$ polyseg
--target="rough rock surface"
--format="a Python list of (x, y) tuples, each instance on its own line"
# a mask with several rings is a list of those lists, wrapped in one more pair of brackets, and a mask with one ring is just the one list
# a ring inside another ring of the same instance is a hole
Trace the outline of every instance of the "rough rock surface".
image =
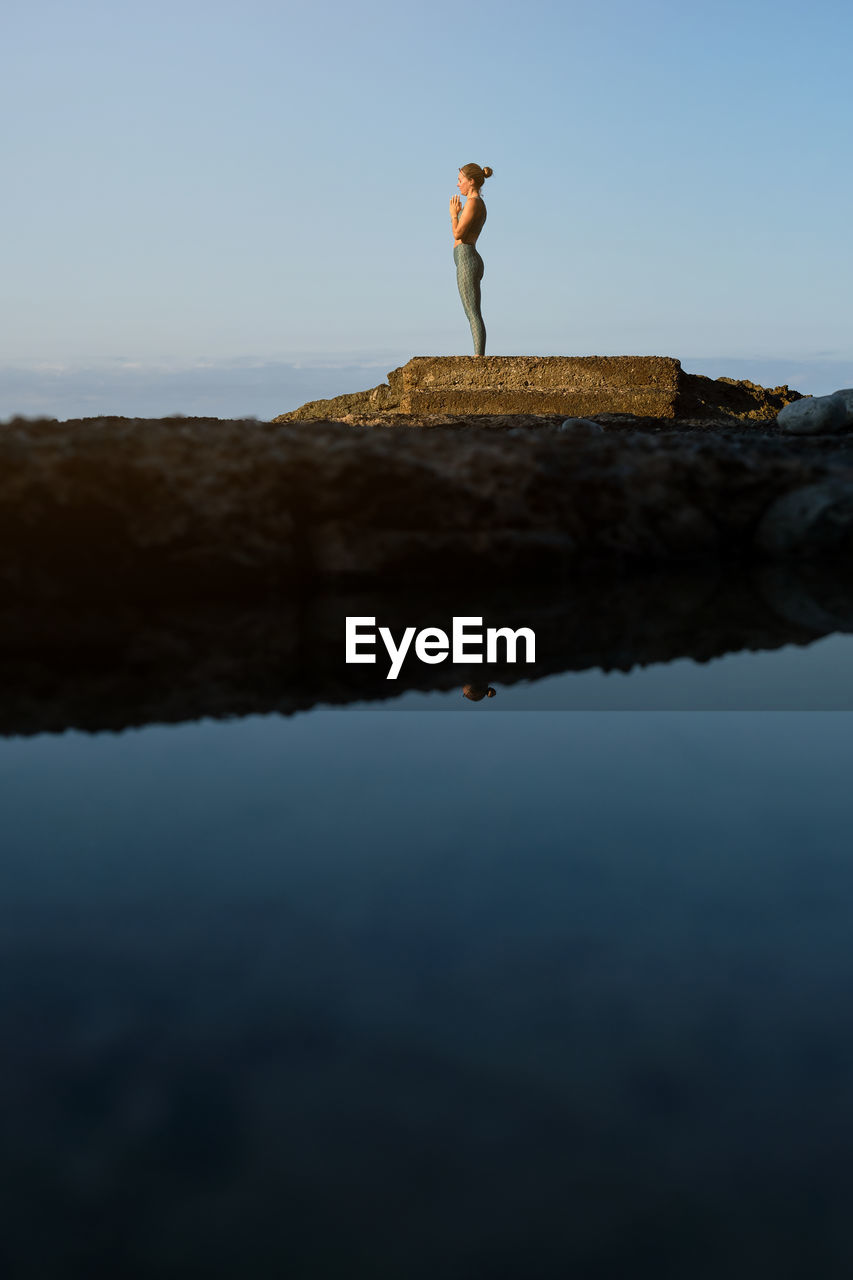
[[(285, 424), (195, 419), (14, 420), (0, 428), (0, 580), (7, 592), (79, 598), (108, 590), (117, 597), (283, 593), (328, 580), (359, 582), (463, 580), (472, 575), (500, 580), (514, 573), (542, 577), (636, 564), (811, 552), (809, 535), (767, 537), (767, 511), (796, 490), (829, 485), (833, 495), (832, 546), (842, 552), (853, 546), (853, 528), (844, 495), (853, 489), (853, 447), (844, 438), (786, 439), (751, 427), (720, 434), (614, 422), (599, 437), (560, 432), (554, 419), (484, 431), (477, 420), (448, 427), (357, 427), (339, 423)], [(821, 531), (813, 550), (824, 555), (827, 541)]]
[(307, 402), (295, 411), (278, 416), (274, 421), (323, 421), (340, 419), (349, 414), (358, 413), (374, 414), (381, 412), (398, 410), (402, 393), (402, 368), (390, 371), (387, 382), (366, 391), (345, 394), (332, 398)]
[(642, 357), (494, 356), (488, 357), (460, 356), (452, 357), (413, 357), (402, 369), (402, 390), (399, 406), (404, 413), (444, 413), (483, 416), (496, 413), (540, 414), (559, 413), (581, 416), (602, 412), (616, 412), (670, 418), (675, 416), (681, 377), (680, 361), (669, 357)]
[[(631, 372), (631, 358), (598, 359), (585, 371), (578, 397), (566, 390), (554, 405), (526, 407), (517, 400), (526, 380), (549, 390), (557, 374), (516, 357), (515, 375), (505, 393), (485, 399), (486, 386), (480, 387), (474, 412), (488, 424), (502, 416), (589, 416), (672, 417), (679, 419), (731, 419), (740, 421), (771, 422), (785, 405), (804, 398), (786, 386), (767, 389), (746, 380), (715, 379), (683, 372), (678, 361), (670, 360), (660, 374), (665, 385), (671, 377), (671, 409), (662, 414), (650, 407), (646, 389), (654, 390), (655, 369)], [(450, 403), (425, 403), (414, 408), (405, 385), (421, 362), (441, 367), (442, 360), (427, 361), (422, 356), (389, 373), (388, 382), (370, 390), (312, 402), (274, 418), (275, 422), (339, 420), (361, 415), (393, 423), (396, 419), (416, 425), (422, 417), (450, 422), (471, 412)], [(442, 358), (449, 366), (444, 376), (452, 392), (455, 383), (470, 384), (469, 391), (478, 391), (478, 381), (489, 381), (476, 358)], [(628, 372), (623, 371), (623, 385), (613, 387), (619, 394), (608, 398), (608, 380), (621, 359), (628, 362)], [(594, 406), (584, 398), (588, 389), (595, 397)], [(631, 404), (631, 388), (639, 389)], [(418, 376), (428, 377), (429, 367)]]
[(604, 427), (596, 421), (590, 419), (579, 417), (569, 417), (559, 424), (558, 430), (562, 432), (592, 435), (598, 435), (603, 433)]
[(794, 403), (786, 405), (778, 414), (778, 425), (783, 431), (793, 434), (830, 434), (853, 429), (853, 390), (842, 390), (830, 395), (804, 398)]
[(800, 393), (784, 385), (773, 388), (765, 388), (748, 380), (737, 380), (725, 377), (713, 379), (700, 375), (683, 373), (677, 413), (677, 418), (721, 419), (733, 419), (743, 422), (772, 423), (784, 406), (804, 398)]

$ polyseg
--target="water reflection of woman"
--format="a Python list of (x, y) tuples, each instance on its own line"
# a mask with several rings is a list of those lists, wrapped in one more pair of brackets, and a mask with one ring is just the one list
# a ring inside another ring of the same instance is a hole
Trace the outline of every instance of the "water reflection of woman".
[(491, 698), (496, 696), (496, 691), (493, 687), (485, 685), (467, 684), (462, 689), (463, 696), (473, 701), (479, 701), (486, 697)]

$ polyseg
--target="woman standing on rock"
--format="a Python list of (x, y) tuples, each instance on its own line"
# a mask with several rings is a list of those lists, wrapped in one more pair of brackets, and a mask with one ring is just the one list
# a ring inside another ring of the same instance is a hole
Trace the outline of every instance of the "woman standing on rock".
[(473, 337), (476, 356), (485, 356), (486, 332), (480, 308), (480, 285), (484, 272), (484, 263), (476, 247), (476, 241), (486, 220), (487, 210), (480, 193), (483, 182), (494, 173), (490, 167), (481, 168), (472, 162), (460, 168), (457, 185), (461, 195), (467, 197), (464, 209), (460, 215), (461, 200), (459, 194), (450, 199), (451, 228), (454, 239), (454, 260), (456, 265), (458, 288)]

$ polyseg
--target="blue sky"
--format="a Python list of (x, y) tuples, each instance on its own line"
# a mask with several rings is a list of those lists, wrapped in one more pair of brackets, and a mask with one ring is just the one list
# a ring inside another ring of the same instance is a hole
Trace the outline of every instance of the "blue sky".
[(6, 162), (17, 196), (4, 209), (7, 263), (0, 371), (0, 414), (34, 411), (38, 402), (89, 403), (91, 412), (194, 412), (205, 397), (228, 413), (272, 414), (310, 397), (374, 384), (411, 355), (468, 353), (471, 339), (456, 289), (447, 209), (460, 165), (472, 161), (495, 169), (484, 189), (490, 216), (480, 241), (489, 354), (670, 354), (697, 372), (788, 382), (808, 392), (853, 383), (853, 272), (847, 247), (853, 212), (848, 61), (853, 11), (835, 0), (802, 5), (755, 0), (688, 6), (668, 0), (512, 4), (290, 3), (175, 0), (128, 7), (93, 0), (8, 3), (0, 94), (11, 129)]

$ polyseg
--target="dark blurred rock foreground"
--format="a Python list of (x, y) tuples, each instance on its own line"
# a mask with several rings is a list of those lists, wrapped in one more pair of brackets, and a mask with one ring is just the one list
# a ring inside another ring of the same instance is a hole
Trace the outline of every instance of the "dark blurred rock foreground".
[(0, 582), (8, 597), (37, 595), (39, 599), (222, 597), (237, 593), (270, 596), (323, 585), (504, 580), (514, 574), (543, 579), (654, 564), (844, 553), (853, 538), (853, 449), (847, 436), (786, 436), (771, 423), (704, 417), (673, 420), (597, 414), (595, 421), (507, 415), (388, 426), (329, 421), (277, 423), (199, 419), (14, 420), (0, 427)]

